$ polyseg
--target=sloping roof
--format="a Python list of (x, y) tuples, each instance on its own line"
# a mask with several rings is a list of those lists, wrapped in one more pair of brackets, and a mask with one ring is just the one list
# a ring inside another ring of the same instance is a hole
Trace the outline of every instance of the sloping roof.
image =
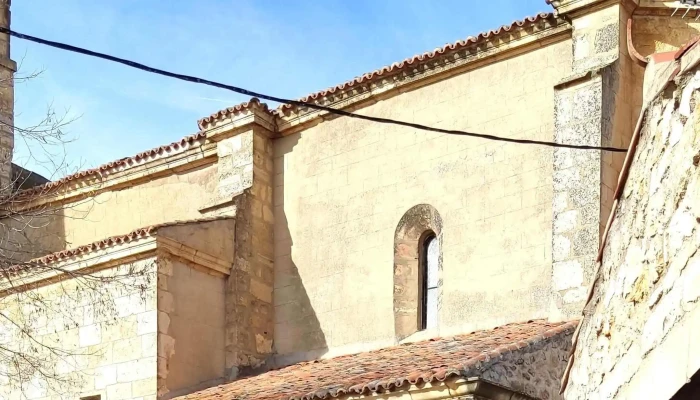
[(25, 190), (34, 187), (46, 184), (51, 181), (36, 172), (28, 170), (17, 164), (11, 162), (11, 172), (13, 185), (15, 190)]
[[(403, 60), (367, 73), (353, 79), (330, 88), (307, 95), (299, 99), (299, 101), (306, 102), (312, 102), (334, 92), (351, 88), (352, 86), (362, 84), (376, 80), (383, 77), (397, 73), (403, 70), (424, 62), (428, 61), (444, 54), (453, 52), (469, 46), (483, 42), (505, 34), (517, 28), (525, 27), (533, 25), (543, 20), (552, 19), (556, 18), (555, 13), (540, 13), (533, 16), (527, 17), (521, 20), (516, 20), (508, 24), (495, 29), (480, 33), (476, 36), (470, 36), (465, 39), (444, 45), (433, 50), (412, 56)], [(282, 104), (276, 110), (281, 113), (296, 106), (289, 104)]]
[(62, 186), (72, 181), (87, 178), (100, 178), (108, 174), (122, 171), (123, 170), (143, 163), (147, 161), (187, 150), (193, 143), (206, 138), (206, 132), (197, 132), (199, 133), (187, 136), (175, 142), (147, 150), (130, 157), (127, 157), (104, 164), (95, 168), (85, 170), (66, 176), (58, 180), (49, 182), (45, 184), (20, 192), (17, 197), (30, 196), (36, 194), (49, 192)]
[(9, 267), (10, 272), (15, 272), (32, 265), (40, 264), (45, 265), (62, 261), (75, 257), (103, 249), (132, 242), (155, 235), (158, 229), (171, 226), (230, 219), (235, 218), (232, 216), (218, 216), (212, 217), (181, 221), (175, 221), (152, 225), (136, 229), (128, 233), (109, 237), (87, 244), (68, 249), (62, 250), (33, 259), (24, 264)]
[[(302, 102), (313, 102), (329, 94), (348, 89), (354, 86), (380, 79), (389, 75), (395, 74), (424, 62), (430, 61), (436, 57), (456, 51), (468, 46), (481, 43), (506, 34), (514, 29), (532, 26), (545, 20), (554, 20), (558, 18), (554, 13), (540, 13), (536, 15), (515, 21), (501, 27), (472, 36), (414, 56), (365, 74), (348, 81), (321, 91), (315, 92), (301, 98)], [(105, 175), (121, 171), (150, 160), (185, 150), (196, 141), (206, 139), (207, 133), (201, 131), (195, 134), (187, 136), (178, 141), (143, 152), (131, 157), (127, 157), (107, 163), (95, 168), (81, 171), (51, 182), (20, 192), (20, 197), (49, 192), (57, 189), (70, 182), (85, 179), (99, 179)], [(288, 104), (281, 105), (275, 110), (270, 110), (266, 104), (260, 102), (257, 98), (253, 98), (248, 101), (219, 111), (197, 121), (200, 130), (218, 119), (244, 112), (252, 108), (274, 115), (283, 115), (285, 111), (291, 110), (295, 106)]]
[(506, 325), (495, 329), (475, 332), (469, 334), (401, 345), (375, 351), (297, 364), (219, 386), (178, 398), (182, 400), (307, 400), (326, 399), (347, 394), (363, 394), (396, 389), (409, 384), (439, 381), (452, 377), (469, 377), (470, 369), (503, 354), (530, 346), (562, 333), (572, 332), (577, 322), (550, 323), (539, 320)]
[[(405, 59), (361, 75), (353, 79), (329, 88), (309, 94), (298, 100), (304, 102), (313, 102), (335, 92), (349, 89), (356, 85), (364, 84), (397, 73), (421, 63), (429, 61), (439, 56), (498, 37), (518, 28), (531, 26), (544, 20), (557, 18), (554, 13), (540, 13), (521, 20), (517, 20), (493, 30), (480, 33), (476, 36), (470, 36), (466, 38)], [(283, 115), (284, 111), (296, 107), (291, 104), (282, 104), (275, 110), (269, 110), (267, 105), (255, 97), (250, 100), (222, 110), (203, 118), (198, 121), (198, 127), (203, 130), (208, 123), (228, 115), (242, 112), (253, 106), (258, 106), (263, 110), (272, 114)]]

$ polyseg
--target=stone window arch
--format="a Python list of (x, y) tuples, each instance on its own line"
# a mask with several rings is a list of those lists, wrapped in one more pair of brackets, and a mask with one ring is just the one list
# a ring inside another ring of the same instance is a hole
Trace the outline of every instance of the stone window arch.
[(395, 333), (398, 340), (403, 339), (418, 331), (437, 327), (437, 317), (441, 301), (442, 241), (442, 219), (435, 208), (427, 204), (421, 204), (411, 208), (402, 216), (395, 231), (394, 246), (394, 309)]

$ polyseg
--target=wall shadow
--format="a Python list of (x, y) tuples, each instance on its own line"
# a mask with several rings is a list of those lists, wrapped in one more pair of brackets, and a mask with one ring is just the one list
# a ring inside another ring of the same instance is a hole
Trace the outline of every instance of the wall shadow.
[[(289, 228), (287, 214), (289, 204), (285, 202), (285, 188), (286, 182), (284, 159), (286, 155), (292, 152), (300, 138), (299, 134), (275, 140), (274, 167), (275, 172), (273, 194), (274, 218), (274, 279), (273, 298), (275, 326), (273, 355), (270, 365), (274, 369), (305, 361), (318, 359), (328, 352), (327, 341), (308, 294), (302, 277), (296, 264), (292, 251), (294, 244), (294, 237)], [(310, 251), (309, 248), (301, 251)]]
[(64, 207), (60, 205), (43, 205), (31, 210), (24, 210), (20, 207), (28, 201), (40, 200), (47, 195), (41, 192), (27, 196), (19, 193), (50, 182), (44, 177), (13, 163), (11, 173), (11, 195), (2, 202), (3, 213), (9, 213), (10, 217), (4, 218), (1, 222), (0, 256), (3, 264), (15, 264), (23, 262), (62, 250), (67, 248), (64, 218)]

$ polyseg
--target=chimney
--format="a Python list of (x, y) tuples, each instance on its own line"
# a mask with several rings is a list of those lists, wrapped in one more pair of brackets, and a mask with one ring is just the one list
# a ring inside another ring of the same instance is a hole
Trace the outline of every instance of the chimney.
[[(10, 36), (4, 33), (0, 33), (0, 191), (6, 193), (11, 190), (12, 186), (11, 171), (11, 164), (14, 145), (14, 120), (13, 116), (14, 112), (14, 87), (13, 76), (16, 69), (16, 63), (10, 59)], [(0, 0), (0, 26), (10, 29), (10, 10), (11, 0)]]

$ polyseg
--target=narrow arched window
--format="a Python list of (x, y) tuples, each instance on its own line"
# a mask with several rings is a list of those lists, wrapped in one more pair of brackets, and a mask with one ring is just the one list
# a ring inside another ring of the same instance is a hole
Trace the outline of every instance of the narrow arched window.
[(438, 301), (438, 273), (439, 243), (435, 234), (431, 232), (425, 238), (423, 242), (423, 247), (420, 252), (421, 256), (422, 282), (421, 295), (422, 299), (421, 316), (421, 329), (431, 329), (437, 327)]
[(394, 235), (394, 316), (396, 339), (401, 340), (419, 331), (436, 329), (440, 326), (438, 316), (441, 302), (442, 278), (441, 280), (442, 262), (441, 248), (443, 243), (442, 220), (436, 209), (427, 204), (419, 204), (406, 211), (399, 221)]

